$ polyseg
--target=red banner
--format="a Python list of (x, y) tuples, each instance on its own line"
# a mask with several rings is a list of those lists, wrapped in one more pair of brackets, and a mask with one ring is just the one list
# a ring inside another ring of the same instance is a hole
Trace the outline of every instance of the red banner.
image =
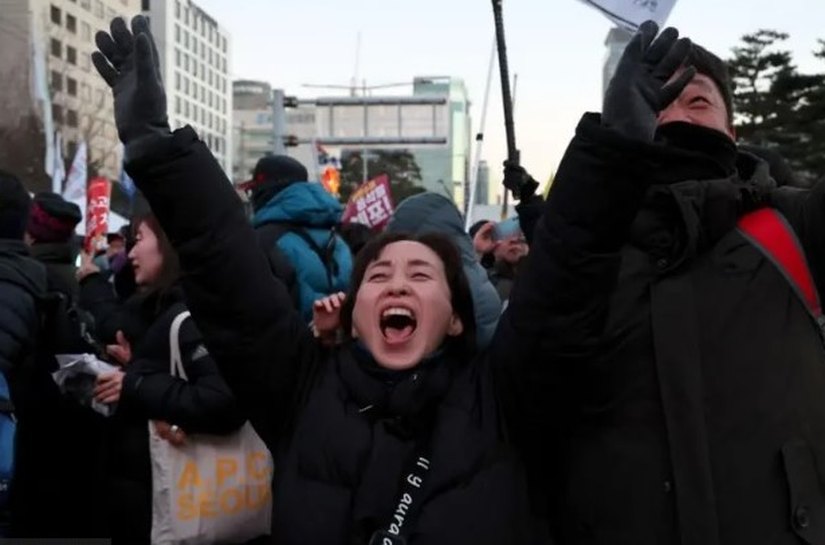
[(105, 178), (97, 177), (89, 181), (87, 192), (86, 236), (84, 246), (87, 252), (94, 254), (99, 251), (105, 249), (106, 245), (108, 228), (108, 219), (110, 207), (111, 183)]
[(349, 200), (342, 218), (343, 223), (353, 222), (363, 224), (375, 229), (382, 229), (389, 221), (394, 211), (394, 206), (391, 195), (389, 179), (387, 175), (380, 175), (358, 187)]

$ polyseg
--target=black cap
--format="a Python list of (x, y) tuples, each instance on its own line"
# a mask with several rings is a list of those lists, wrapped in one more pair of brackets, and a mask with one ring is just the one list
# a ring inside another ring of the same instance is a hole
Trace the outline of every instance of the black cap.
[(252, 201), (254, 210), (258, 210), (282, 189), (293, 183), (308, 181), (308, 171), (298, 160), (286, 155), (268, 155), (258, 160), (254, 170), (252, 179), (239, 185), (240, 189), (252, 192)]
[(297, 160), (287, 155), (268, 155), (258, 160), (253, 173), (253, 178), (239, 185), (242, 190), (253, 190), (258, 186), (263, 184), (272, 182), (283, 185), (295, 182), (308, 181), (308, 173), (306, 168)]

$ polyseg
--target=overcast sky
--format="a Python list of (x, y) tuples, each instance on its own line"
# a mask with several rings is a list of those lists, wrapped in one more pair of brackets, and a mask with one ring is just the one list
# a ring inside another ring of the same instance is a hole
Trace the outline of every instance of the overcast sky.
[[(306, 98), (331, 93), (304, 88), (303, 84), (348, 85), (354, 76), (370, 85), (406, 82), (423, 75), (448, 75), (465, 79), (472, 103), (473, 131), (478, 131), (494, 27), (490, 0), (195, 0), (232, 34), (232, 77), (264, 80)], [(604, 40), (612, 25), (600, 13), (576, 0), (504, 0), (504, 14), (510, 71), (518, 74), (515, 122), (518, 146), (522, 152), (522, 162), (541, 183), (554, 171), (583, 111), (600, 110)], [(818, 38), (825, 38), (825, 0), (678, 0), (667, 23), (724, 58), (742, 35), (765, 27), (790, 33), (787, 44), (802, 71), (825, 70), (825, 65), (811, 55)], [(496, 73), (490, 98), (483, 158), (491, 162), (493, 182), (501, 179), (499, 167), (506, 154), (499, 80)], [(356, 73), (356, 44), (359, 31), (361, 35), (360, 57)], [(410, 87), (395, 92), (410, 93)]]

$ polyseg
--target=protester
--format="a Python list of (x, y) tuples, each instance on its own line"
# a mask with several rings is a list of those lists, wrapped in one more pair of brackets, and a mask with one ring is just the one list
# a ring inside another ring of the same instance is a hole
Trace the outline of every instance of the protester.
[(499, 330), (513, 353), (504, 370), (516, 386), (506, 408), (530, 416), (516, 421), (514, 436), (527, 452), (539, 438), (551, 446), (530, 462), (534, 483), (550, 493), (550, 514), (561, 543), (799, 544), (817, 542), (825, 505), (821, 484), (825, 457), (825, 362), (821, 333), (790, 283), (767, 256), (735, 228), (742, 214), (769, 206), (781, 211), (800, 239), (819, 294), (825, 289), (825, 221), (822, 184), (810, 191), (777, 187), (763, 161), (738, 151), (733, 139), (730, 79), (724, 62), (667, 28), (658, 38), (655, 23), (644, 24), (625, 50), (604, 99), (603, 114), (585, 114), (564, 157), (535, 232), (528, 262), (522, 267)]
[(319, 348), (306, 327), (306, 318), (292, 308), (288, 294), (254, 243), (240, 203), (212, 154), (189, 127), (171, 133), (167, 122), (165, 100), (146, 20), (138, 16), (132, 23), (135, 39), (121, 19), (113, 20), (111, 34), (98, 33), (94, 65), (114, 91), (117, 128), (126, 148), (127, 170), (149, 200), (181, 257), (188, 303), (223, 374), (275, 458), (273, 541), (279, 543), (384, 543), (401, 533), (409, 543), (542, 543), (529, 510), (519, 462), (505, 443), (488, 361), (472, 358), (476, 348), (472, 297), (463, 272), (461, 258), (451, 241), (442, 235), (388, 234), (369, 243), (358, 256), (348, 297), (340, 312), (346, 343), (333, 351)]
[[(23, 240), (29, 215), (31, 199), (18, 178), (8, 172), (0, 171), (0, 373), (10, 392), (15, 416), (18, 422), (18, 438), (30, 432), (30, 413), (36, 402), (26, 394), (31, 384), (30, 373), (33, 363), (39, 329), (40, 315), (37, 302), (44, 297), (47, 290), (46, 270), (42, 264), (31, 258), (27, 247)], [(12, 513), (19, 512), (18, 506), (24, 499), (25, 491), (19, 479), (20, 473), (19, 465), (12, 484)], [(26, 460), (35, 454), (24, 449), (16, 448), (15, 460)], [(0, 514), (2, 531), (7, 533), (8, 506), (4, 505)], [(30, 475), (27, 468), (23, 466), (24, 476)]]
[(65, 201), (59, 194), (44, 192), (34, 196), (24, 239), (29, 244), (31, 255), (46, 265), (51, 290), (58, 291), (71, 301), (77, 300), (78, 295), (75, 263), (79, 249), (73, 244), (75, 226), (83, 219), (78, 205)]
[(307, 170), (296, 160), (284, 155), (270, 155), (260, 159), (255, 168), (253, 178), (243, 186), (251, 192), (254, 215), (252, 221), (263, 248), (270, 258), (270, 265), (276, 275), (282, 280), (290, 278), (290, 265), (297, 281), (292, 295), (297, 296), (297, 306), (308, 323), (311, 319), (313, 301), (346, 289), (352, 270), (352, 257), (348, 246), (334, 230), (341, 218), (342, 205), (319, 184), (308, 182)]
[[(529, 248), (520, 227), (518, 218), (511, 218), (493, 226), (492, 231), (494, 242), (492, 253), (494, 262), (489, 272), (490, 280), (495, 287), (500, 297), (504, 301), (508, 300), (520, 264), (524, 258), (528, 254)], [(480, 234), (484, 231), (483, 227)]]
[(170, 329), (174, 318), (187, 309), (178, 283), (179, 269), (174, 251), (157, 222), (151, 215), (136, 220), (136, 242), (129, 255), (134, 267), (136, 280), (143, 290), (127, 304), (128, 321), (127, 332), (118, 332), (116, 344), (109, 347), (109, 353), (125, 369), (98, 377), (95, 395), (99, 402), (117, 404), (109, 442), (109, 457), (117, 462), (112, 464), (109, 488), (104, 494), (108, 499), (109, 512), (107, 518), (111, 525), (114, 543), (149, 543), (152, 519), (152, 481), (149, 446), (148, 423), (152, 421), (159, 434), (173, 444), (182, 444), (191, 433), (227, 434), (239, 428), (245, 420), (236, 401), (203, 345), (200, 333), (191, 319), (186, 319), (180, 330), (180, 348), (187, 380), (170, 376)]
[(495, 258), (493, 252), (497, 244), (493, 234), (495, 227), (495, 222), (484, 220), (480, 220), (471, 226), (468, 232), (472, 240), (474, 249), (479, 263), (487, 270), (492, 269), (495, 263)]
[[(106, 469), (104, 442), (105, 423), (103, 417), (73, 400), (62, 396), (50, 374), (58, 369), (54, 355), (95, 352), (90, 343), (94, 327), (93, 319), (78, 308), (79, 291), (75, 263), (79, 248), (75, 242), (74, 231), (81, 218), (79, 206), (65, 201), (58, 193), (37, 193), (32, 203), (25, 235), (31, 254), (46, 267), (47, 292), (39, 301), (41, 331), (32, 365), (27, 372), (26, 396), (32, 400), (24, 418), (25, 422), (17, 441), (19, 449), (27, 454), (20, 461), (18, 482), (21, 493), (16, 495), (13, 530), (18, 537), (98, 537), (107, 535), (107, 528), (95, 514), (106, 504), (99, 491), (105, 485)], [(58, 452), (60, 464), (54, 460)]]
[(469, 283), (473, 302), (477, 341), (480, 349), (486, 348), (494, 334), (502, 308), (501, 301), (482, 266), (478, 262), (470, 239), (463, 229), (463, 220), (459, 211), (451, 200), (440, 194), (426, 192), (405, 199), (396, 210), (386, 229), (387, 232), (404, 232), (413, 234), (438, 233), (448, 236), (460, 251), (464, 273)]

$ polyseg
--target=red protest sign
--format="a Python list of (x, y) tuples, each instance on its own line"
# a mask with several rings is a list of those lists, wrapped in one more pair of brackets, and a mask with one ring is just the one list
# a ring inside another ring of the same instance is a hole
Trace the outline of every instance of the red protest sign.
[(342, 218), (343, 223), (353, 222), (363, 224), (375, 229), (382, 229), (389, 221), (394, 211), (394, 206), (391, 195), (389, 179), (387, 175), (380, 175), (358, 187), (349, 200)]
[(87, 192), (87, 203), (86, 236), (84, 244), (86, 251), (93, 254), (105, 248), (108, 229), (108, 218), (110, 206), (111, 182), (105, 178), (97, 177), (89, 181)]

